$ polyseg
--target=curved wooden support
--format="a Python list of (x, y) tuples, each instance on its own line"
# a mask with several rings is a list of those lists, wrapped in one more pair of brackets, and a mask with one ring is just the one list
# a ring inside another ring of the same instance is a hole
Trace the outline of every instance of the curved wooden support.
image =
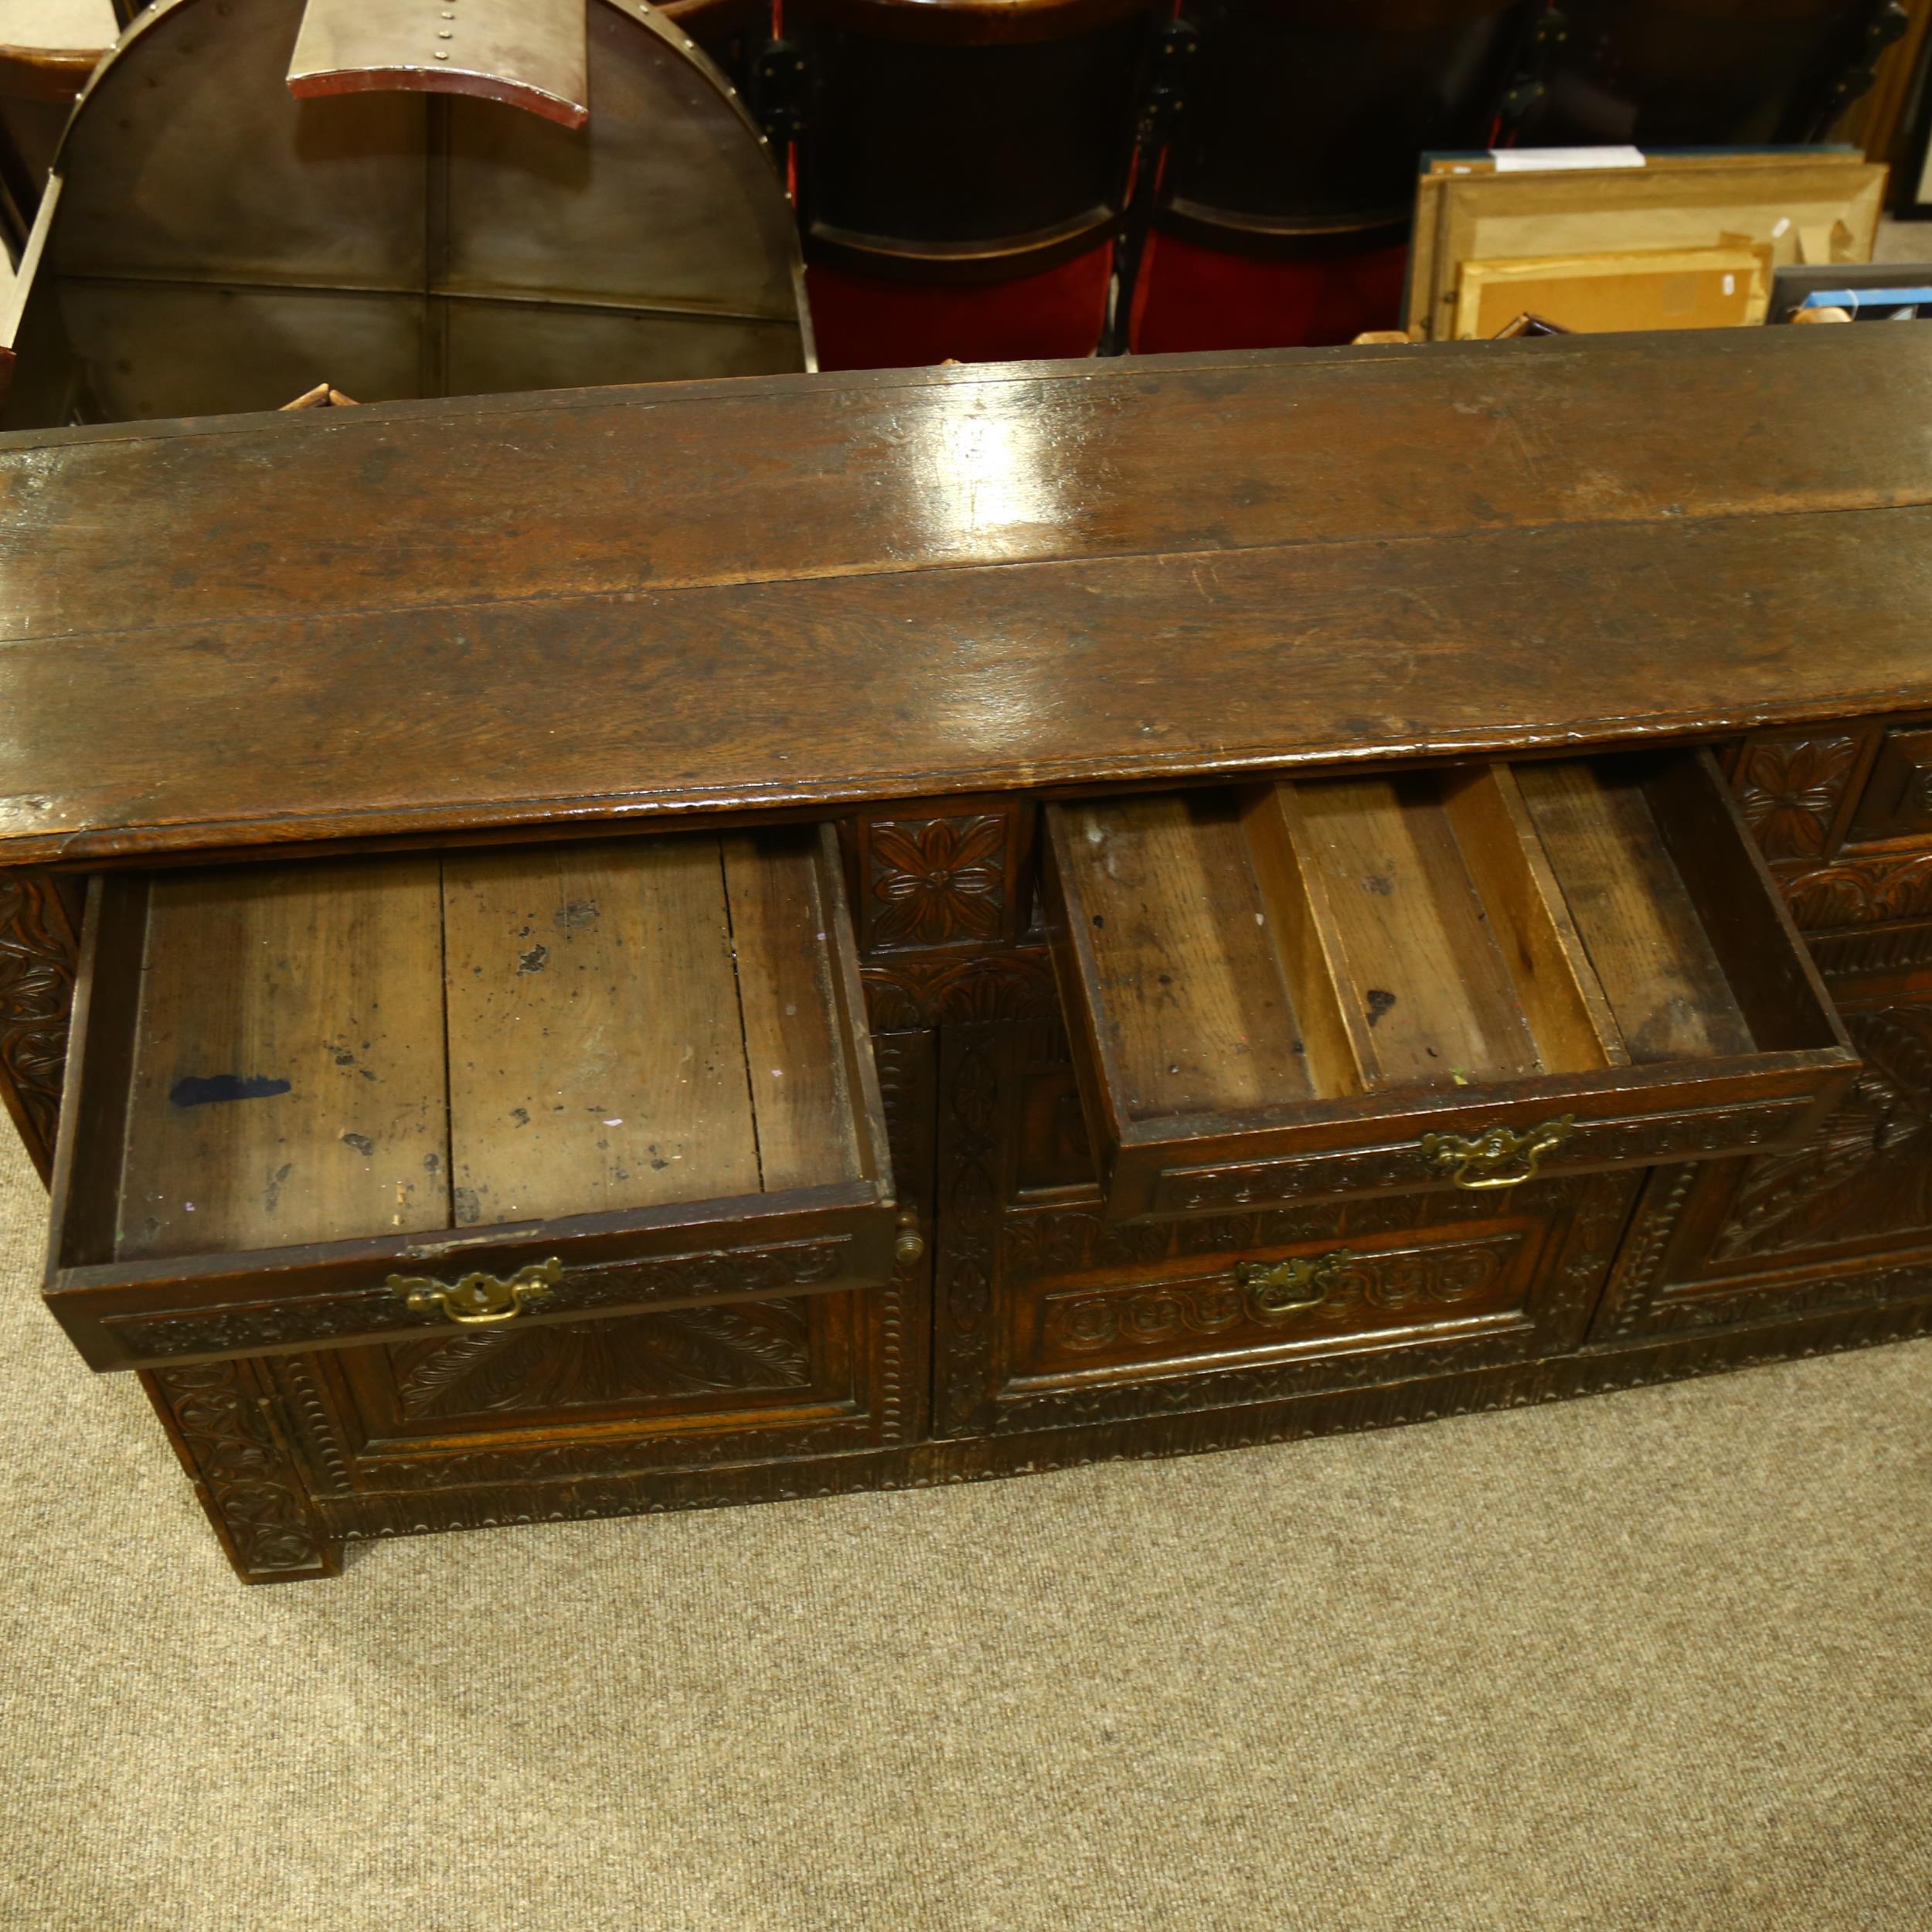
[(49, 102), (59, 105), (70, 103), (80, 94), (105, 48), (70, 49), (11, 45), (0, 46), (0, 94), (12, 98)]

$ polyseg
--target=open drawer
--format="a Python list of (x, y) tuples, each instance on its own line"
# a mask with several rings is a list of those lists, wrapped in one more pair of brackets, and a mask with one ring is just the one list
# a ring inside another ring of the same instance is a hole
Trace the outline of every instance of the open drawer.
[(99, 877), (92, 886), (56, 1165), (47, 1301), (90, 1364), (102, 1369), (338, 1345), (514, 1320), (527, 1323), (869, 1285), (890, 1275), (900, 1228), (835, 835), (828, 828), (680, 837)]
[(1185, 1215), (1382, 1189), (1511, 1187), (1532, 1176), (1709, 1156), (1795, 1142), (1849, 1086), (1859, 1062), (1708, 753), (1678, 750), (1119, 798), (1047, 808), (1055, 957), (1111, 1213), (1122, 1219)]

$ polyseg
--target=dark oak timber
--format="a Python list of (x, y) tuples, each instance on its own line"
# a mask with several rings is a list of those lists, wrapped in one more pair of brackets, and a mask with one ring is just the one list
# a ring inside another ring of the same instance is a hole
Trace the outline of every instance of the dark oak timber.
[(47, 1301), (93, 1366), (138, 1372), (238, 1573), (251, 1582), (330, 1575), (352, 1539), (939, 1481), (1409, 1421), (1918, 1335), (1932, 1320), (1932, 335), (1858, 330), (1740, 331), (702, 383), (0, 436), (0, 1094), (55, 1193)]
[(1202, 772), (1734, 730), (1932, 703), (1932, 470), (1915, 425), (1932, 392), (1932, 347), (1766, 332), (1354, 351), (690, 385), (0, 438), (9, 628), (0, 648), (0, 846), (21, 862), (492, 825), (1185, 777)]

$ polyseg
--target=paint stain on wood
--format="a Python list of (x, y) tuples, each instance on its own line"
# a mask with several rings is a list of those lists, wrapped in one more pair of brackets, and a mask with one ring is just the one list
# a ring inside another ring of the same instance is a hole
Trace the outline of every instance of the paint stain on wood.
[(291, 1082), (286, 1078), (226, 1073), (205, 1077), (185, 1077), (177, 1080), (169, 1090), (169, 1101), (175, 1107), (185, 1108), (280, 1096), (291, 1091)]

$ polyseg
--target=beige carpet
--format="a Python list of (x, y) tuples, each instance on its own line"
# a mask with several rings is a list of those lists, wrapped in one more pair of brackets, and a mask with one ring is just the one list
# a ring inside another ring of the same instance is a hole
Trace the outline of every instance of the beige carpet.
[(0, 1919), (5, 1932), (1125, 1932), (1423, 1928), (1424, 1932), (1774, 1932), (1932, 1927), (1932, 1348), (1916, 1345), (1560, 1406), (1301, 1446), (900, 1495), (396, 1543), (366, 1550), (339, 1581), (245, 1591), (233, 1583), (133, 1383), (87, 1373), (36, 1303), (40, 1196), (9, 1144), (0, 1157), (0, 1362), (12, 1426), (0, 1466), (11, 1561), (0, 1614)]

